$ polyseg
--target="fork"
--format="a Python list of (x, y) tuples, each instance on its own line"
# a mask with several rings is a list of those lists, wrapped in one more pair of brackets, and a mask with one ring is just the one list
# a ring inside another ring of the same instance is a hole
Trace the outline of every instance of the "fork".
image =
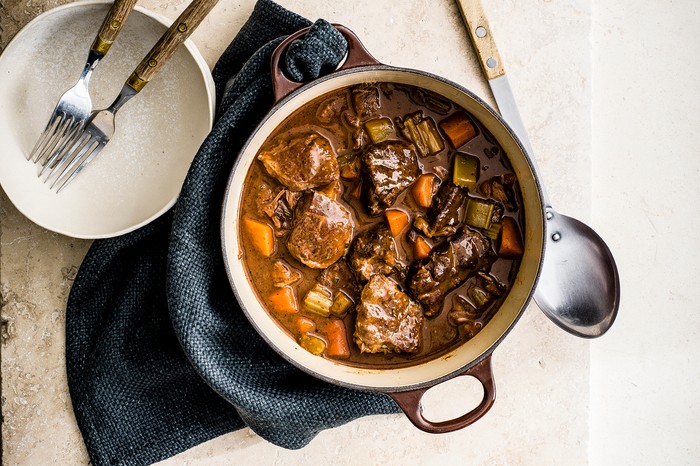
[(133, 9), (137, 0), (115, 0), (104, 19), (91, 46), (85, 66), (79, 79), (75, 85), (64, 93), (59, 100), (44, 130), (32, 150), (25, 158), (35, 163), (52, 164), (55, 159), (54, 155), (59, 152), (68, 141), (83, 128), (90, 115), (92, 104), (88, 89), (90, 78), (97, 65), (107, 53), (130, 13)]
[[(193, 0), (168, 29), (140, 63), (126, 81), (114, 102), (106, 109), (93, 111), (83, 132), (77, 133), (68, 141), (55, 166), (51, 168), (44, 182), (53, 177), (50, 189), (57, 185), (57, 193), (67, 186), (100, 152), (110, 140), (115, 131), (115, 115), (124, 104), (140, 92), (202, 21), (219, 0)], [(46, 165), (39, 175), (40, 177), (49, 165)]]

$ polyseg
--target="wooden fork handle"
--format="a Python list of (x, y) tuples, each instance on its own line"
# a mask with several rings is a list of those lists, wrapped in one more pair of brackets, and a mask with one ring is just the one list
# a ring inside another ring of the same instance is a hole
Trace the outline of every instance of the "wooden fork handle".
[(219, 0), (193, 0), (173, 23), (136, 68), (125, 84), (130, 85), (137, 93), (145, 86), (171, 57), (179, 47), (199, 25)]
[(91, 46), (91, 50), (102, 55), (106, 54), (122, 28), (124, 23), (135, 6), (137, 0), (115, 0), (103, 21), (96, 37)]

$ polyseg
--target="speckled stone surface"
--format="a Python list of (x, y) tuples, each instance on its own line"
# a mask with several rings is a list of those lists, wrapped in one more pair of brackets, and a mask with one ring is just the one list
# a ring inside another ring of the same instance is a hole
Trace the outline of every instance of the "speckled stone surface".
[(613, 2), (596, 2), (593, 19), (594, 54), (593, 144), (593, 225), (603, 234), (618, 257), (624, 305), (617, 322), (603, 340), (591, 345), (590, 464), (639, 465), (700, 465), (700, 287), (697, 282), (700, 275), (700, 138), (700, 93), (698, 89), (700, 62), (695, 51), (700, 40), (700, 9), (695, 1), (668, 2), (620, 0)]
[[(494, 407), (481, 421), (457, 433), (434, 436), (417, 431), (402, 415), (368, 417), (320, 434), (310, 445), (299, 451), (285, 451), (266, 442), (247, 429), (220, 437), (163, 462), (167, 464), (475, 464), (558, 464), (577, 465), (588, 464), (589, 427), (589, 342), (571, 337), (550, 323), (533, 304), (504, 342), (495, 351), (493, 359), (498, 396)], [(65, 303), (73, 278), (90, 242), (63, 237), (37, 227), (16, 211), (4, 194), (0, 192), (0, 282), (2, 294), (2, 362), (3, 464), (88, 464), (88, 458), (72, 413), (65, 377), (64, 346)], [(583, 0), (571, 2), (483, 0), (495, 36), (552, 199), (561, 210), (583, 219), (591, 217), (591, 1)], [(452, 79), (492, 102), (455, 4), (447, 0), (368, 0), (321, 2), (306, 0), (280, 0), (281, 4), (313, 20), (319, 17), (351, 27), (380, 61), (393, 65), (423, 69)], [(222, 0), (192, 38), (211, 67), (252, 10), (253, 0)], [(2, 0), (0, 23), (3, 48), (22, 25), (41, 12), (60, 3), (52, 0)], [(444, 385), (425, 402), (430, 413), (449, 414), (461, 403), (464, 409), (478, 397), (478, 388), (467, 380)], [(143, 0), (138, 4), (173, 19), (185, 6), (186, 1)]]

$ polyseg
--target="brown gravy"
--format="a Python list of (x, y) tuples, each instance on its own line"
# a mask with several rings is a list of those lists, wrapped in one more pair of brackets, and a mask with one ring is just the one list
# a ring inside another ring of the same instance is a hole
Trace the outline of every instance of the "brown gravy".
[[(285, 237), (276, 238), (275, 252), (269, 257), (262, 256), (255, 251), (248, 236), (240, 230), (242, 257), (249, 280), (261, 303), (275, 320), (295, 339), (301, 337), (295, 327), (295, 320), (300, 314), (312, 318), (316, 324), (314, 334), (324, 340), (328, 319), (304, 311), (301, 305), (302, 299), (316, 283), (321, 270), (309, 268), (292, 257), (285, 244)], [(419, 353), (361, 353), (353, 338), (355, 315), (352, 311), (344, 317), (350, 356), (337, 361), (352, 366), (383, 366), (400, 367), (436, 357), (463, 343), (471, 337), (460, 328), (449, 322), (448, 315), (457, 295), (463, 296), (478, 277), (474, 276), (447, 294), (442, 310), (436, 317), (426, 318), (422, 331), (422, 345)], [(329, 140), (339, 160), (353, 157), (364, 150), (353, 148), (357, 128), (347, 121), (354, 117), (351, 89), (344, 88), (319, 97), (291, 115), (269, 136), (268, 141), (314, 131)], [(480, 164), (479, 181), (513, 173), (505, 153), (479, 121), (469, 115), (478, 135), (456, 150), (442, 133), (445, 148), (434, 155), (418, 158), (422, 173), (436, 173), (441, 179), (450, 178), (455, 150), (478, 157)], [(392, 120), (420, 110), (436, 124), (457, 111), (468, 113), (451, 102), (415, 87), (381, 82), (379, 86), (381, 101), (380, 115)], [(298, 313), (293, 314), (273, 312), (267, 298), (276, 288), (270, 277), (273, 264), (280, 259), (300, 273), (302, 277), (291, 285), (299, 307)], [(504, 300), (518, 270), (520, 260), (498, 257), (485, 272), (505, 287), (505, 291), (481, 310), (469, 325), (477, 330), (486, 324)], [(268, 219), (261, 216), (256, 204), (257, 192), (264, 187), (280, 187), (280, 183), (268, 174), (259, 160), (255, 160), (248, 172), (244, 186), (240, 212), (241, 218), (250, 217), (270, 223)], [(341, 178), (337, 199), (351, 212), (354, 235), (386, 220), (383, 214), (370, 215), (362, 200), (352, 195), (358, 180)], [(413, 262), (412, 225), (395, 238), (399, 258), (407, 267)], [(411, 213), (411, 223), (417, 214), (425, 215), (426, 209), (416, 205), (410, 188), (401, 193), (392, 207)], [(514, 187), (515, 198), (510, 208), (504, 207), (503, 215), (516, 219), (520, 231), (524, 231), (521, 194), (516, 180)], [(326, 118), (323, 109), (341, 105), (340, 118)], [(469, 197), (484, 198), (482, 194), (469, 190)], [(446, 240), (435, 239), (433, 247)], [(397, 130), (396, 138), (405, 140)], [(404, 283), (398, 285), (406, 292)]]

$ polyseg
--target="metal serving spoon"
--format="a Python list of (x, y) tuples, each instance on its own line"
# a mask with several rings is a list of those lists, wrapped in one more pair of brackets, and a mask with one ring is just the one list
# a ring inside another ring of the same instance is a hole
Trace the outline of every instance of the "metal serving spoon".
[[(613, 257), (608, 247), (599, 235), (584, 223), (555, 211), (542, 184), (541, 189), (545, 210), (547, 235), (544, 260), (540, 277), (534, 296), (536, 303), (551, 320), (566, 331), (579, 337), (594, 338), (603, 335), (614, 322), (620, 303), (620, 287), (618, 271)], [(521, 141), (531, 161), (535, 176), (542, 181), (536, 165), (532, 148), (518, 110), (486, 18), (479, 0), (457, 0), (475, 49), (501, 114)]]

